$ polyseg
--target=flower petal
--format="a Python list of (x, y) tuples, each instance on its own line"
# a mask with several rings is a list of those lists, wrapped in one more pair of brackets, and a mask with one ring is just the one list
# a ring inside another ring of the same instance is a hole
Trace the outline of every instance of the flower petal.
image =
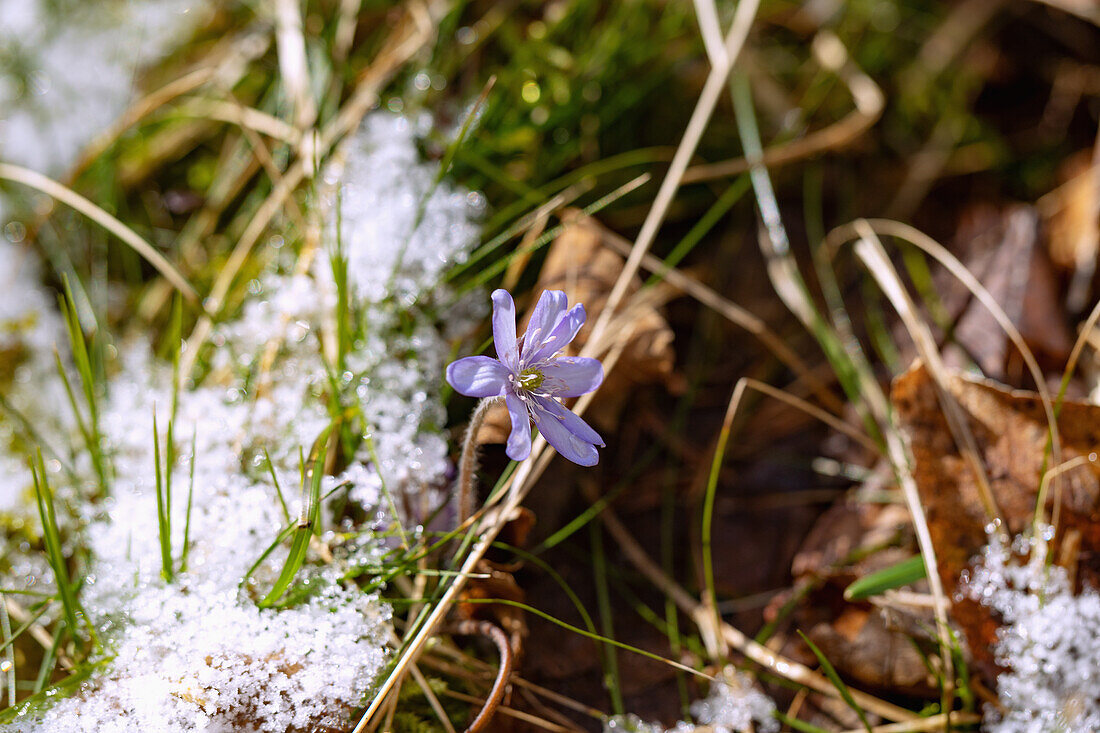
[(536, 407), (548, 412), (563, 424), (565, 428), (582, 440), (603, 447), (605, 443), (599, 434), (595, 431), (580, 417), (556, 400), (543, 397), (532, 396)]
[[(558, 290), (544, 290), (531, 314), (523, 341), (523, 350), (530, 352), (536, 351), (550, 334), (565, 312), (568, 304), (568, 298), (564, 291)], [(528, 364), (531, 360), (525, 360)]]
[(446, 370), (446, 381), (459, 393), (467, 396), (483, 398), (503, 395), (507, 389), (509, 370), (499, 361), (486, 356), (472, 356), (457, 360), (449, 365)]
[(519, 359), (516, 332), (516, 319), (515, 306), (512, 296), (506, 291), (502, 289), (496, 289), (491, 296), (493, 305), (492, 324), (495, 348), (500, 362), (514, 372), (518, 372)]
[(511, 431), (506, 444), (506, 453), (510, 459), (517, 461), (525, 460), (530, 454), (532, 446), (530, 419), (526, 404), (521, 398), (509, 390), (505, 395), (505, 400), (512, 424)]
[(539, 346), (530, 353), (525, 355), (524, 362), (526, 366), (532, 366), (552, 356), (563, 348), (574, 339), (586, 320), (586, 313), (583, 304), (578, 304), (564, 314)]
[(578, 357), (558, 357), (551, 360), (539, 369), (544, 378), (541, 388), (555, 397), (562, 398), (576, 397), (593, 391), (599, 387), (604, 378), (602, 364), (597, 359)]
[(604, 441), (580, 418), (556, 401), (543, 398), (531, 397), (535, 402), (532, 414), (536, 425), (549, 444), (555, 448), (562, 456), (575, 463), (585, 466), (595, 465), (598, 461), (598, 452), (594, 444), (602, 446)]

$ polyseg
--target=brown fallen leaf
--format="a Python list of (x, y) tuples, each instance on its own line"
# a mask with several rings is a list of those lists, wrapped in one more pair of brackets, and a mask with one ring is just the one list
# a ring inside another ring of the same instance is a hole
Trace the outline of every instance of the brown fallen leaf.
[[(998, 622), (985, 607), (957, 594), (961, 575), (987, 542), (986, 527), (989, 523), (973, 475), (957, 449), (937, 401), (935, 388), (927, 371), (919, 363), (894, 380), (891, 397), (903, 430), (908, 436), (914, 460), (914, 474), (931, 533), (942, 582), (949, 595), (954, 596), (951, 618), (966, 634), (968, 645), (979, 670), (990, 679), (997, 670), (991, 651)], [(1008, 389), (996, 383), (953, 373), (948, 388), (963, 411), (975, 439), (1008, 532), (1014, 535), (1025, 531), (1031, 523), (1040, 486), (1048, 431), (1043, 407), (1036, 393)], [(1100, 466), (1084, 463), (1061, 473), (1061, 492), (1051, 491), (1047, 512), (1048, 517), (1056, 496), (1060, 495), (1060, 519), (1055, 538), (1055, 556), (1076, 569), (1077, 582), (1097, 586), (1100, 579)], [(1068, 401), (1063, 404), (1058, 418), (1063, 461), (1100, 452), (1100, 406)]]
[[(575, 356), (585, 344), (624, 265), (624, 259), (602, 244), (603, 233), (600, 225), (593, 219), (569, 210), (562, 216), (567, 226), (550, 246), (528, 308), (519, 325), (519, 333), (526, 329), (531, 309), (544, 289), (565, 290), (571, 304), (582, 303), (587, 311), (587, 321), (578, 336), (566, 350)], [(641, 306), (619, 332), (618, 337), (625, 339), (625, 346), (614, 369), (608, 372), (587, 414), (600, 429), (614, 428), (619, 413), (633, 390), (642, 384), (664, 383), (674, 385), (674, 367), (673, 333), (662, 315), (653, 306)], [(499, 405), (487, 417), (478, 437), (480, 443), (504, 443), (511, 427), (507, 410)], [(627, 296), (641, 288), (641, 280), (635, 276)]]
[[(890, 566), (912, 555), (915, 546), (908, 512), (903, 505), (874, 503), (861, 500), (853, 494), (849, 499), (838, 502), (823, 514), (807, 536), (791, 565), (796, 587), (805, 589), (805, 595), (794, 611), (794, 624), (806, 633), (844, 677), (863, 687), (914, 694), (933, 694), (934, 687), (920, 653), (913, 643), (914, 638), (930, 649), (933, 645), (927, 632), (935, 624), (930, 611), (896, 612), (874, 607), (870, 602), (852, 602), (844, 599), (844, 589), (857, 579)], [(769, 609), (774, 614), (786, 599), (782, 599)]]
[[(1049, 258), (1042, 246), (1039, 214), (1035, 208), (1020, 204), (1000, 208), (983, 204), (969, 207), (960, 219), (953, 248), (965, 266), (985, 287), (1002, 308), (1042, 364), (1056, 370), (1066, 362), (1073, 342), (1060, 301), (1058, 284)], [(983, 373), (994, 378), (1011, 381), (1024, 374), (1023, 365), (1007, 336), (987, 309), (979, 303), (972, 293), (954, 278), (942, 272), (936, 280), (943, 307), (953, 325), (952, 339), (944, 348), (945, 363), (962, 367), (972, 359), (978, 363)]]

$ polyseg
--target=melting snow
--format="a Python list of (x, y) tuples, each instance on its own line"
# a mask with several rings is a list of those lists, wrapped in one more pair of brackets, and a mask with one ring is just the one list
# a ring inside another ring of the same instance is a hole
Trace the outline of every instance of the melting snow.
[[(984, 728), (992, 733), (1038, 733), (1052, 731), (1079, 733), (1100, 730), (1100, 594), (1089, 588), (1075, 596), (1064, 569), (1047, 562), (1047, 542), (1017, 538), (1012, 547), (993, 536), (965, 589), (969, 595), (999, 613), (1004, 624), (998, 631), (996, 658), (1008, 670), (999, 675), (996, 689), (1004, 712), (988, 706)], [(1027, 552), (1027, 560), (1020, 559)]]

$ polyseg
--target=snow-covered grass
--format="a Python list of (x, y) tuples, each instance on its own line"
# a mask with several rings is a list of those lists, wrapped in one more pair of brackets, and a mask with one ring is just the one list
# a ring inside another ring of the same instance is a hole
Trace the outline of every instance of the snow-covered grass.
[[(436, 167), (418, 162), (412, 122), (383, 114), (368, 118), (338, 179), (325, 216), (343, 223), (331, 236), (346, 259), (354, 331), (338, 381), (341, 396), (354, 401), (357, 431), (373, 437), (377, 464), (363, 440), (340, 475), (324, 482), (330, 510), (342, 494), (374, 519), (363, 527), (323, 512), (310, 564), (297, 578), (297, 602), (285, 608), (258, 608), (286, 559), (287, 542), (263, 557), (285, 528), (298, 519), (299, 454), (307, 455), (331, 425), (332, 364), (325, 361), (326, 330), (336, 317), (337, 294), (330, 256), (316, 256), (307, 273), (287, 274), (295, 265), (287, 252), (256, 285), (238, 317), (215, 330), (209, 375), (200, 385), (180, 390), (173, 415), (172, 366), (149, 355), (149, 345), (138, 339), (120, 346), (119, 371), (109, 381), (101, 420), (113, 476), (110, 496), (100, 503), (75, 503), (80, 514), (63, 522), (90, 557), (80, 598), (97, 635), (105, 665), (78, 693), (20, 721), (15, 730), (202, 730), (240, 727), (268, 731), (340, 728), (359, 705), (388, 656), (388, 605), (349, 582), (361, 565), (377, 565), (386, 548), (371, 528), (422, 521), (445, 500), (448, 464), (438, 377), (448, 350), (440, 328), (446, 318), (440, 307), (449, 297), (438, 282), (448, 263), (470, 249), (476, 237), (475, 211), (465, 193), (436, 183)], [(165, 461), (170, 420), (174, 439), (170, 506), (171, 582), (165, 579), (154, 465), (157, 447)], [(44, 297), (26, 300), (36, 317), (57, 319)], [(385, 274), (401, 285), (399, 298), (378, 278), (379, 262), (392, 263)], [(391, 517), (382, 487), (412, 516)], [(66, 479), (55, 464), (49, 480), (60, 487)], [(18, 487), (28, 482), (26, 468), (12, 475)], [(47, 340), (27, 338), (35, 349), (47, 348)], [(279, 345), (275, 360), (264, 360), (272, 344)], [(289, 523), (283, 512), (281, 494), (290, 505)]]

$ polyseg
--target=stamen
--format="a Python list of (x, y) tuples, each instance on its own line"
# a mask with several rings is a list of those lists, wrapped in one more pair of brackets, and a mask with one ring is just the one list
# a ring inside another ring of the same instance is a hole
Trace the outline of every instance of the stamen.
[(544, 380), (543, 374), (538, 370), (529, 368), (521, 372), (517, 380), (518, 386), (524, 390), (531, 391), (539, 388), (542, 384)]

